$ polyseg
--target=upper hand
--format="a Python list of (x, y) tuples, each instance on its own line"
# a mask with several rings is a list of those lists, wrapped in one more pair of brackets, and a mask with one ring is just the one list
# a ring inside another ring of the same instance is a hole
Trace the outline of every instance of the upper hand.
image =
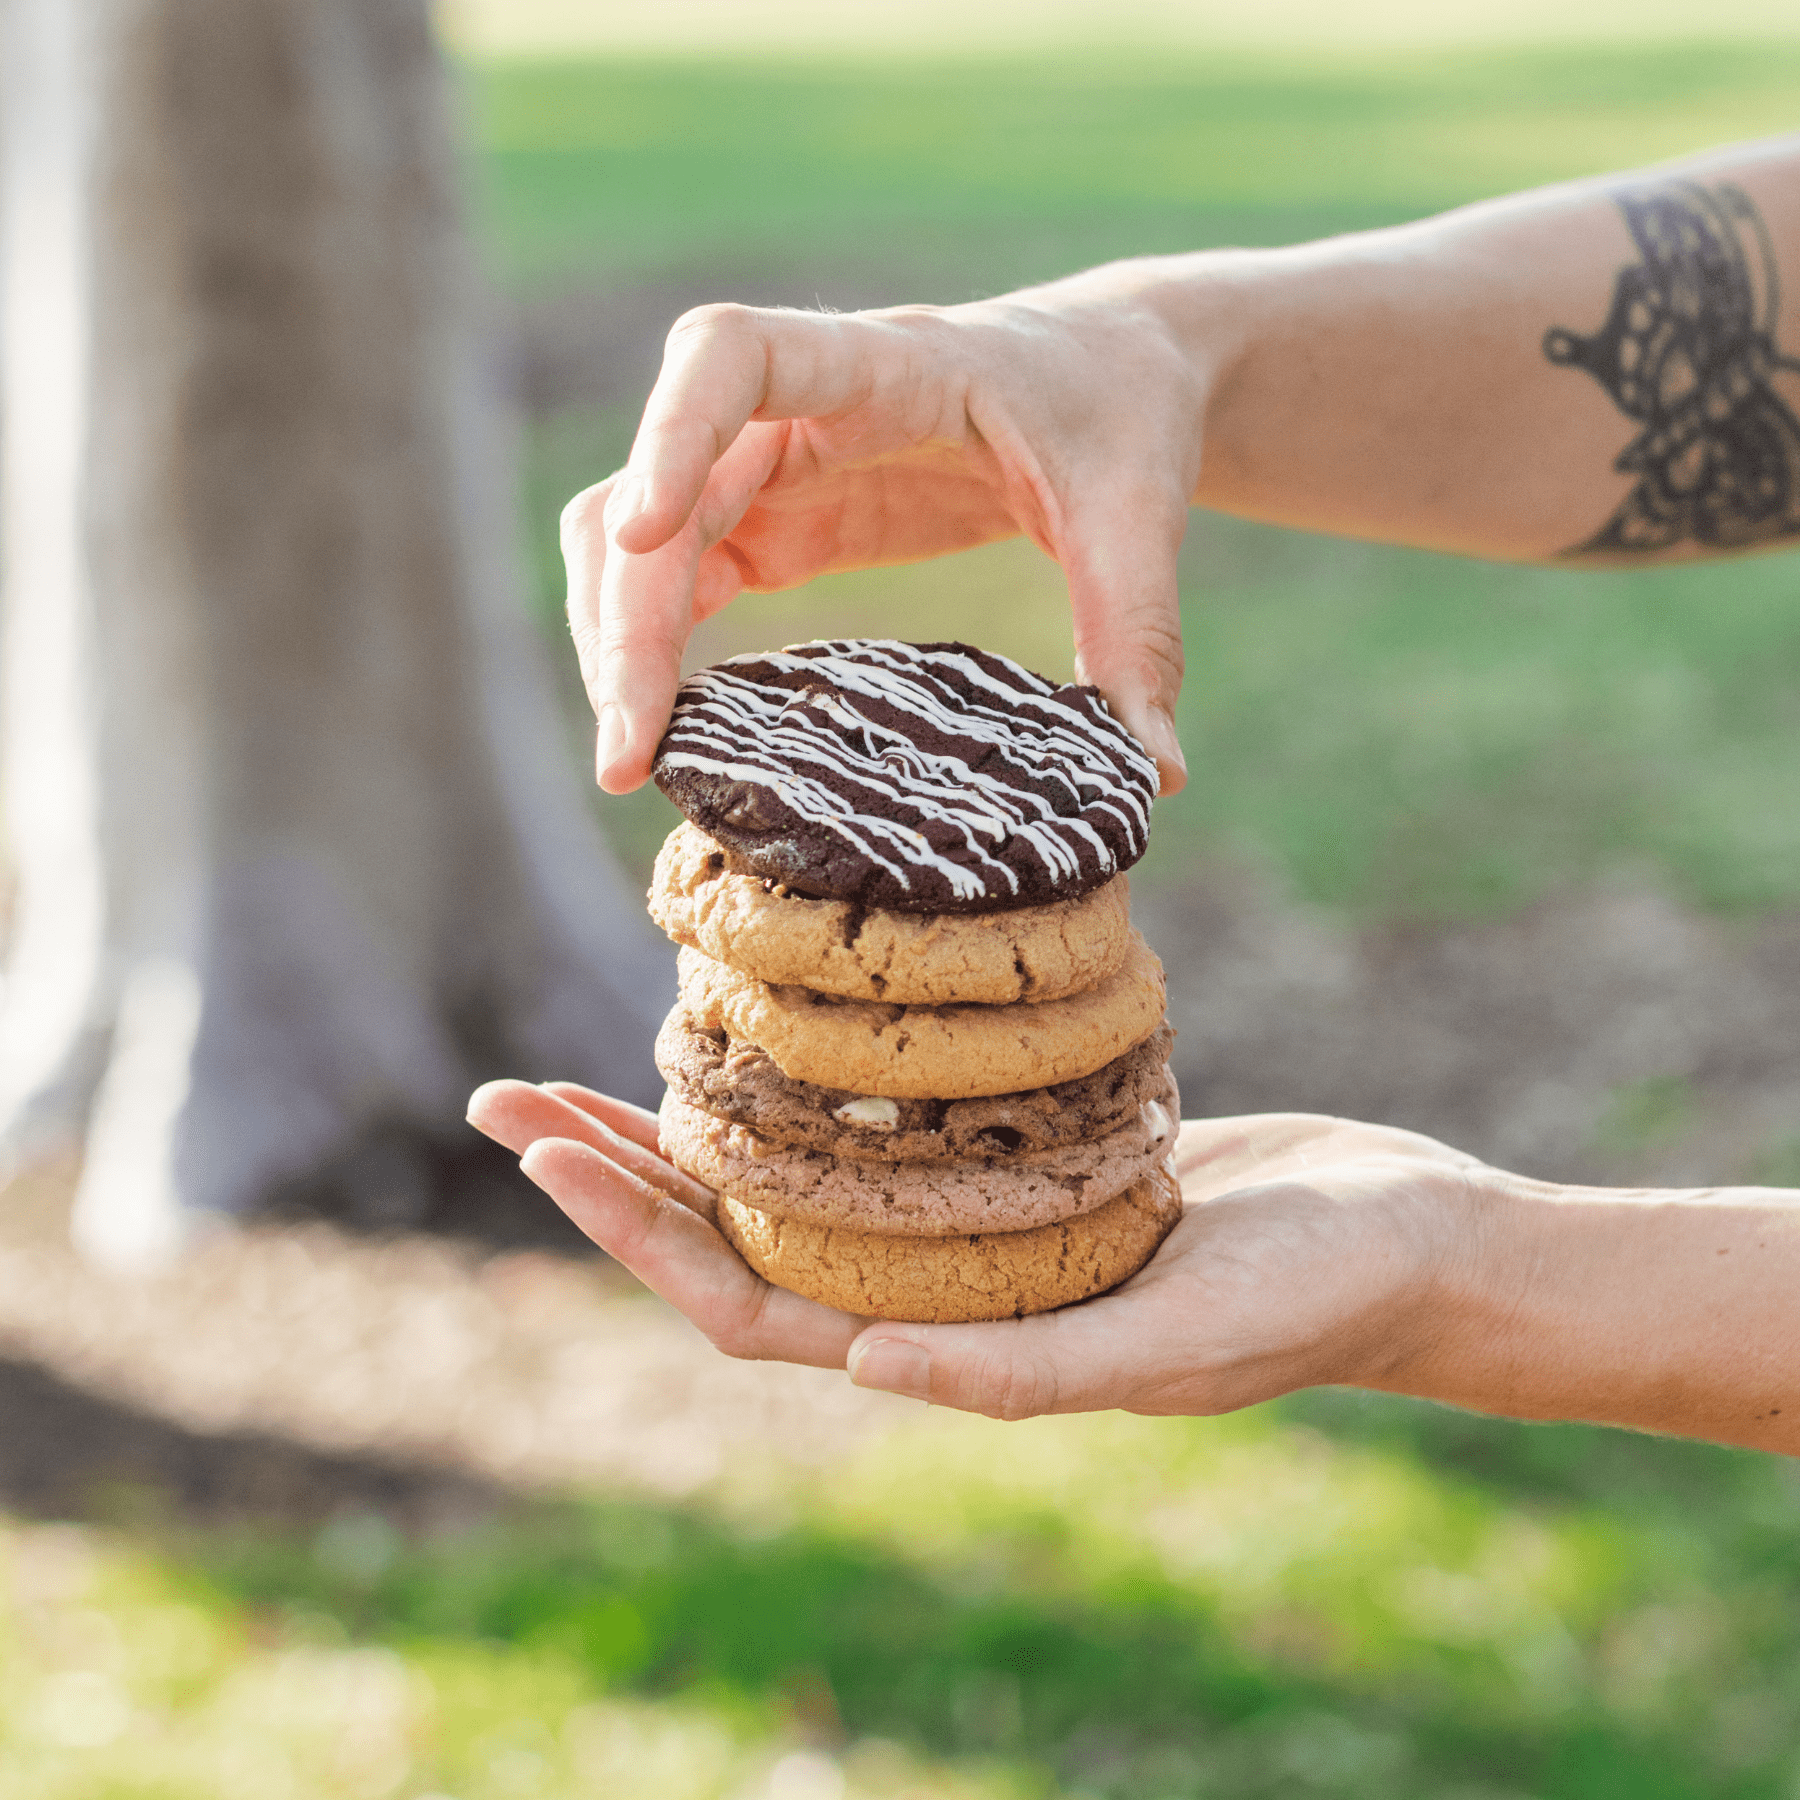
[(727, 1355), (847, 1368), (855, 1382), (1001, 1418), (1114, 1408), (1152, 1414), (1214, 1414), (1316, 1383), (1386, 1384), (1430, 1336), (1430, 1293), (1456, 1251), (1459, 1203), (1476, 1160), (1410, 1132), (1309, 1115), (1270, 1115), (1184, 1123), (1176, 1157), (1187, 1213), (1147, 1266), (1115, 1291), (1083, 1304), (1016, 1321), (953, 1326), (868, 1322), (771, 1286), (753, 1273), (710, 1222), (714, 1195), (660, 1157), (655, 1115), (568, 1084), (494, 1082), (473, 1096), (471, 1122), (522, 1156), (522, 1166), (587, 1235), (683, 1312)]
[(693, 626), (745, 589), (784, 589), (826, 571), (916, 560), (1024, 533), (1061, 562), (1069, 585), (1078, 668), (1158, 760), (1166, 793), (1186, 778), (1172, 719), (1182, 672), (1175, 560), (1198, 475), (1206, 381), (1153, 312), (1135, 301), (1129, 264), (987, 302), (836, 315), (712, 305), (687, 314), (674, 327), (626, 469), (571, 500), (562, 518), (571, 629), (599, 725), (598, 778), (609, 792), (628, 792), (646, 778), (678, 685), (681, 656)]

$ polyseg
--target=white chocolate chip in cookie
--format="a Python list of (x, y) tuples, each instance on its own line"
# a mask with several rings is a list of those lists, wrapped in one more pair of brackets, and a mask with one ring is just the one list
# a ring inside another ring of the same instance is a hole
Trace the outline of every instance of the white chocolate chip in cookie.
[(841, 1122), (891, 1131), (897, 1126), (900, 1114), (898, 1103), (894, 1099), (880, 1096), (861, 1096), (836, 1109), (832, 1116)]

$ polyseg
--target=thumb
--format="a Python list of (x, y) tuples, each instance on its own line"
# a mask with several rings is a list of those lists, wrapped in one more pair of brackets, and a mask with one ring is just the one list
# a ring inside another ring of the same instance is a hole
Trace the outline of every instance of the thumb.
[(1018, 1319), (963, 1325), (926, 1325), (879, 1321), (868, 1326), (850, 1346), (845, 1364), (852, 1383), (998, 1419), (1017, 1420), (1041, 1415), (1129, 1407), (1148, 1381), (1155, 1384), (1166, 1345), (1180, 1340), (1181, 1332), (1161, 1330), (1146, 1316), (1144, 1288), (1161, 1285), (1147, 1269), (1119, 1291), (1081, 1305)]
[(1078, 677), (1100, 688), (1115, 714), (1157, 761), (1164, 796), (1184, 787), (1188, 773), (1175, 728), (1175, 706), (1184, 672), (1176, 560), (1188, 518), (1185, 500), (1160, 485), (1085, 494), (1073, 507), (1066, 542), (1056, 546), (1069, 588)]

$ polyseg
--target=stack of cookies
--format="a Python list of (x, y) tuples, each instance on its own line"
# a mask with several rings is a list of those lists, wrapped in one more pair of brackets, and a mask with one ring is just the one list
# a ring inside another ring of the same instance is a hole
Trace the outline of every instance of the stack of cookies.
[(856, 640), (803, 645), (702, 670), (683, 685), (654, 766), (655, 780), (686, 816), (659, 855), (649, 906), (680, 951), (680, 998), (658, 1038), (657, 1061), (669, 1085), (660, 1121), (664, 1154), (719, 1194), (718, 1227), (768, 1281), (859, 1315), (939, 1322), (1014, 1317), (1100, 1294), (1142, 1267), (1180, 1214), (1170, 1162), (1179, 1117), (1160, 964), (1131, 927), (1125, 869), (1144, 852), (1156, 767), (1090, 687), (1057, 685), (968, 645)]

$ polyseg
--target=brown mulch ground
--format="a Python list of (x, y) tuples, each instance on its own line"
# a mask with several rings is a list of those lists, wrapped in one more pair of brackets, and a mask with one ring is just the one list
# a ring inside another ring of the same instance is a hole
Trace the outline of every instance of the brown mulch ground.
[[(124, 1487), (152, 1488), (197, 1516), (319, 1517), (345, 1505), (414, 1523), (479, 1514), (504, 1494), (620, 1485), (674, 1497), (694, 1490), (745, 1448), (821, 1461), (902, 1414), (905, 1403), (857, 1392), (837, 1373), (731, 1362), (605, 1259), (414, 1232), (370, 1236), (320, 1219), (217, 1232), (172, 1270), (146, 1280), (87, 1267), (66, 1245), (67, 1169), (16, 1182), (0, 1204), (0, 1503), (40, 1517), (103, 1513)], [(1746, 1178), (1789, 1142), (1800, 1118), (1800, 919), (1733, 927), (1640, 893), (1594, 894), (1542, 907), (1504, 924), (1351, 935), (1224, 877), (1188, 892), (1143, 895), (1139, 917), (1169, 965), (1186, 1111), (1323, 1110), (1406, 1123), (1530, 1172), (1569, 1178), (1683, 1183)], [(1649, 1083), (1677, 1096), (1634, 1137), (1607, 1132), (1620, 1098)]]
[(88, 1266), (69, 1249), (58, 1218), (72, 1184), (66, 1171), (45, 1173), (10, 1190), (0, 1251), (0, 1497), (31, 1512), (103, 1509), (120, 1486), (147, 1486), (200, 1513), (248, 1509), (286, 1518), (353, 1504), (416, 1517), (478, 1504), (483, 1493), (619, 1486), (676, 1497), (704, 1484), (739, 1446), (776, 1446), (789, 1459), (821, 1459), (876, 1428), (908, 1404), (854, 1390), (840, 1373), (729, 1361), (614, 1264), (410, 1234), (371, 1238), (322, 1221), (221, 1230), (198, 1242), (176, 1267), (152, 1277), (115, 1275)]
[(1620, 889), (1550, 901), (1500, 923), (1346, 933), (1322, 919), (1271, 900), (1244, 880), (1218, 875), (1181, 892), (1149, 892), (1135, 910), (1169, 967), (1184, 1110), (1192, 1116), (1290, 1108), (1405, 1124), (1526, 1174), (1577, 1182), (1697, 1185), (1765, 1179), (1800, 1183), (1800, 915), (1780, 915), (1740, 924), (1685, 910), (1655, 893)]

